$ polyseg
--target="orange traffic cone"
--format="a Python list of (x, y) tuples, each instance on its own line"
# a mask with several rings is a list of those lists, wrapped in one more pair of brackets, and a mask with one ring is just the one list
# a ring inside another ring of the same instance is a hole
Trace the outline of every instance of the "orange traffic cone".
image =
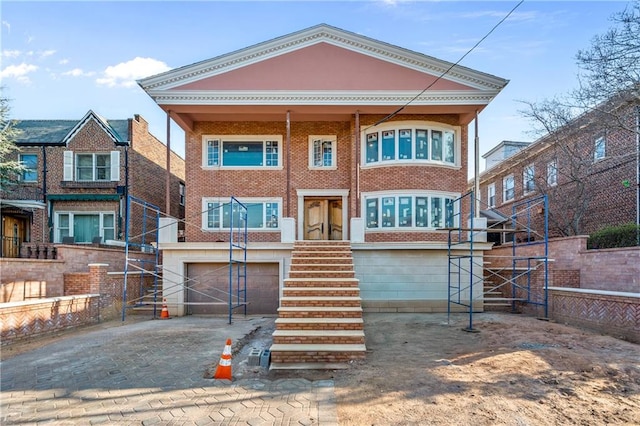
[(227, 339), (226, 343), (214, 376), (214, 379), (221, 379), (232, 380), (232, 371), (231, 358), (232, 360), (231, 351), (231, 339)]
[(163, 319), (170, 319), (166, 301), (166, 298), (163, 299), (163, 304), (160, 318)]

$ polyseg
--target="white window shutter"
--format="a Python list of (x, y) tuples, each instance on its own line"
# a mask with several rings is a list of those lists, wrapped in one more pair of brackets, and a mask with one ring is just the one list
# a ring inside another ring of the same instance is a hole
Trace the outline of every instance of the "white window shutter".
[(63, 181), (73, 181), (73, 151), (64, 151), (63, 156)]
[(118, 151), (111, 151), (111, 164), (110, 162), (111, 170), (111, 181), (119, 181), (120, 179), (120, 152)]

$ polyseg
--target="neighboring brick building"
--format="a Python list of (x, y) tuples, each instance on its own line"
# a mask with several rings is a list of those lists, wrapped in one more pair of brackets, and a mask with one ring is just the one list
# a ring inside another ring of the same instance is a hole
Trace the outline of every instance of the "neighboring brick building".
[(547, 194), (549, 203), (549, 237), (589, 234), (606, 226), (636, 222), (638, 205), (638, 149), (640, 105), (637, 99), (629, 103), (625, 102), (620, 106), (611, 101), (577, 118), (557, 131), (538, 140), (480, 174), (480, 195), (483, 211), (493, 218), (497, 212), (505, 216), (511, 215), (513, 203)]
[[(185, 216), (180, 194), (184, 194), (184, 160), (175, 153), (171, 153), (171, 212), (165, 212), (166, 146), (148, 132), (148, 123), (138, 115), (126, 120), (106, 120), (90, 110), (81, 120), (16, 120), (13, 125), (20, 131), (15, 144), (21, 149), (15, 154), (27, 168), (19, 177), (18, 184), (4, 186), (0, 195), (2, 222), (2, 257), (18, 257), (22, 243), (57, 243), (69, 240), (78, 243), (107, 242), (111, 240), (123, 240), (124, 234), (127, 194), (157, 206), (166, 214), (179, 219)], [(141, 224), (133, 222), (132, 231), (137, 236), (141, 231)]]
[[(249, 205), (249, 267), (262, 268), (265, 285), (278, 287), (288, 270), (293, 240), (351, 240), (356, 271), (360, 280), (365, 308), (375, 309), (376, 302), (387, 303), (387, 309), (446, 310), (447, 290), (447, 233), (437, 229), (459, 224), (455, 200), (466, 192), (467, 171), (468, 125), (508, 83), (501, 78), (456, 65), (428, 56), (325, 25), (317, 26), (139, 81), (139, 85), (185, 130), (187, 171), (187, 212), (202, 212), (186, 229), (186, 243), (161, 245), (166, 276), (193, 278), (221, 268), (229, 258), (228, 204), (232, 195)], [(181, 313), (184, 296), (175, 291), (168, 297), (180, 305), (177, 312)], [(205, 309), (194, 305), (193, 313)]]

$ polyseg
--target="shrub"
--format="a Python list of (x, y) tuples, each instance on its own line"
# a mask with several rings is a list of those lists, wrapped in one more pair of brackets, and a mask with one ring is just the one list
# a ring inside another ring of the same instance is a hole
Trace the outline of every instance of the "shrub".
[(601, 229), (591, 234), (587, 242), (587, 249), (602, 249), (609, 248), (630, 247), (638, 245), (638, 234), (640, 231), (640, 226), (633, 223), (630, 223), (617, 226), (609, 226)]

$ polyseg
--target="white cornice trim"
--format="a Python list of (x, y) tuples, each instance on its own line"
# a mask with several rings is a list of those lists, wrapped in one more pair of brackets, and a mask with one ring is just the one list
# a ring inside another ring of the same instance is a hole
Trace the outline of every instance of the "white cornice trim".
[[(323, 24), (210, 59), (186, 66), (154, 76), (139, 80), (139, 84), (145, 91), (150, 92), (159, 89), (166, 90), (246, 66), (309, 46), (323, 42), (347, 49), (405, 67), (436, 76), (441, 75), (451, 67), (452, 63), (353, 33)], [(481, 90), (500, 90), (509, 82), (499, 77), (477, 71), (461, 66), (456, 66), (446, 74), (446, 79)]]
[(415, 92), (377, 91), (313, 91), (297, 92), (263, 91), (176, 91), (153, 90), (148, 93), (159, 105), (365, 105), (376, 106), (401, 105), (411, 101), (412, 105), (426, 106), (431, 105), (463, 105), (474, 104), (487, 105), (500, 91), (429, 91), (414, 100)]

